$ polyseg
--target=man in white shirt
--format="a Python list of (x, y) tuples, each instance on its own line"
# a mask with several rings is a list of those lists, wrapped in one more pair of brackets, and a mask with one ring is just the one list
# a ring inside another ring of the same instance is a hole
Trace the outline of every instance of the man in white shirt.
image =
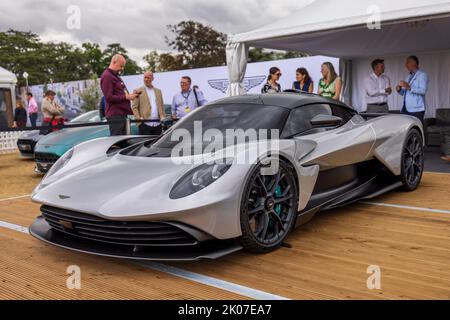
[(388, 76), (384, 75), (385, 69), (384, 60), (380, 59), (375, 59), (371, 64), (373, 72), (366, 78), (365, 83), (365, 88), (367, 108), (367, 113), (389, 113), (388, 99), (388, 95), (392, 94), (391, 82)]
[(166, 117), (161, 90), (153, 86), (154, 76), (152, 72), (149, 71), (144, 74), (144, 86), (134, 91), (140, 96), (132, 101), (132, 109), (136, 120), (152, 120), (147, 122), (138, 123), (140, 135), (160, 135), (162, 131), (161, 121)]

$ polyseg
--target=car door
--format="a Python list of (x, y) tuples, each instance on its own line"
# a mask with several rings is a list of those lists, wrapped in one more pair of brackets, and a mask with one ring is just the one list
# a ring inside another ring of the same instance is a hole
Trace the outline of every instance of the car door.
[[(287, 123), (286, 128), (290, 129), (293, 127), (300, 131), (293, 137), (296, 141), (296, 158), (300, 160), (302, 165), (312, 165), (316, 164), (320, 165), (321, 170), (331, 169), (336, 167), (349, 165), (365, 161), (370, 158), (376, 139), (375, 132), (370, 125), (355, 112), (350, 109), (339, 105), (321, 104), (315, 104), (294, 109), (288, 121), (298, 122), (300, 124)], [(310, 122), (318, 114), (338, 116), (343, 120), (340, 126), (320, 128), (313, 128)]]

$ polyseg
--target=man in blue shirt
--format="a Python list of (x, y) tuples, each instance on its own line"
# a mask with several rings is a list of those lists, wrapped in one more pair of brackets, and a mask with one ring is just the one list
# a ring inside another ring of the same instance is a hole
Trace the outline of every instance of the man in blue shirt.
[(172, 106), (172, 118), (175, 120), (182, 118), (197, 108), (207, 103), (207, 101), (204, 97), (203, 93), (195, 87), (192, 90), (191, 86), (192, 82), (191, 77), (185, 76), (181, 78), (180, 87), (181, 85), (181, 92), (177, 94), (173, 97)]
[(428, 75), (419, 68), (419, 59), (415, 56), (411, 56), (407, 58), (406, 67), (409, 72), (408, 80), (406, 81), (402, 80), (396, 88), (397, 92), (404, 97), (402, 113), (405, 114), (417, 117), (423, 122), (426, 108), (425, 98), (428, 88)]

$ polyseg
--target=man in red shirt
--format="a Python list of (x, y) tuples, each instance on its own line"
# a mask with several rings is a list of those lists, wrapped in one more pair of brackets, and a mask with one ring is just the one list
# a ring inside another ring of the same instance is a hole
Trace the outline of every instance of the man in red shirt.
[(130, 102), (139, 96), (135, 93), (130, 94), (127, 89), (123, 81), (119, 76), (119, 72), (123, 72), (126, 62), (125, 58), (122, 55), (118, 54), (112, 57), (110, 66), (102, 73), (100, 83), (102, 92), (106, 100), (106, 110), (105, 114), (109, 124), (110, 132), (111, 136), (126, 135), (126, 122), (127, 116), (133, 114)]

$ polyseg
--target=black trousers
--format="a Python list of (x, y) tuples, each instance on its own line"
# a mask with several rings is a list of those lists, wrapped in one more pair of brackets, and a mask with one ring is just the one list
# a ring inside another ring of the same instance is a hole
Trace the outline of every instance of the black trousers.
[(416, 117), (417, 118), (423, 123), (425, 114), (425, 111), (419, 112), (410, 112), (406, 109), (405, 105), (400, 113)]
[(126, 121), (127, 117), (125, 116), (113, 116), (111, 117), (107, 117), (108, 125), (109, 123), (110, 135), (112, 136), (116, 136), (127, 135), (126, 125)]
[(162, 128), (161, 124), (155, 127), (149, 126), (144, 123), (143, 123), (139, 125), (139, 135), (154, 135), (158, 136), (162, 134)]

